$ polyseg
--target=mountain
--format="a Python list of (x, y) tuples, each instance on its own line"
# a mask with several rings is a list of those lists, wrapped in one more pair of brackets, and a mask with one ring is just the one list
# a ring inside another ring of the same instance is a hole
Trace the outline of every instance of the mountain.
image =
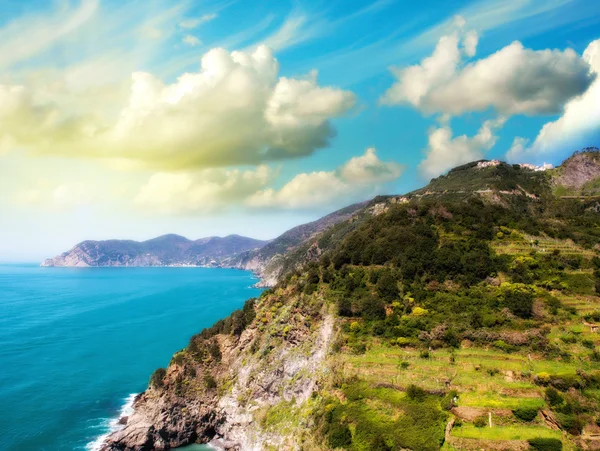
[(73, 266), (77, 267), (102, 266), (219, 266), (228, 259), (248, 250), (260, 248), (269, 242), (236, 235), (231, 235), (224, 237), (211, 237), (199, 239), (194, 241), (175, 234), (169, 234), (142, 242), (127, 240), (84, 241), (78, 244), (70, 250), (58, 256), (44, 261), (41, 266)]
[[(168, 366), (153, 372), (148, 388), (135, 399), (133, 415), (121, 419), (122, 429), (110, 435), (102, 446), (105, 451), (165, 450), (193, 443), (210, 443), (224, 450), (417, 450), (541, 450), (600, 449), (600, 334), (600, 201), (592, 196), (566, 197), (555, 191), (574, 159), (562, 166), (544, 171), (500, 162), (481, 161), (459, 167), (424, 188), (402, 196), (381, 196), (328, 219), (325, 226), (309, 225), (292, 233), (287, 248), (283, 239), (261, 258), (276, 258), (279, 275), (276, 285), (228, 317), (193, 336), (186, 347), (175, 354)], [(586, 165), (597, 157), (596, 151), (586, 151), (574, 163)], [(594, 171), (589, 171), (580, 186), (598, 182)]]

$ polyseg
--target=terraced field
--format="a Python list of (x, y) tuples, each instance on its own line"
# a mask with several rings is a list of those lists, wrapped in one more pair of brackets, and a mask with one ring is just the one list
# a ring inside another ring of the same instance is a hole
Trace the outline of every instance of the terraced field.
[[(434, 394), (457, 392), (455, 405), (450, 412), (443, 450), (530, 450), (527, 440), (535, 438), (550, 438), (562, 440), (565, 450), (575, 450), (583, 444), (590, 449), (600, 449), (599, 429), (589, 425), (576, 445), (574, 438), (558, 428), (545, 395), (545, 385), (539, 381), (548, 374), (572, 379), (581, 373), (600, 370), (600, 362), (589, 357), (590, 351), (600, 347), (600, 336), (583, 317), (592, 312), (600, 312), (600, 298), (594, 294), (592, 269), (585, 268), (575, 270), (565, 269), (559, 276), (564, 285), (561, 290), (545, 290), (546, 295), (555, 298), (570, 312), (562, 315), (559, 322), (548, 327), (547, 339), (562, 353), (552, 358), (536, 352), (513, 350), (509, 352), (492, 347), (478, 347), (465, 340), (458, 349), (430, 349), (428, 353), (416, 348), (395, 346), (385, 339), (373, 338), (364, 354), (346, 352), (337, 355), (334, 366), (342, 369), (347, 377), (367, 382), (373, 387), (404, 391), (411, 385), (416, 385)], [(523, 236), (511, 236), (509, 231), (508, 237), (493, 241), (496, 253), (526, 256), (533, 251), (566, 255), (587, 259), (596, 254), (569, 242)], [(529, 422), (518, 419), (514, 413), (517, 409), (538, 409), (538, 415)], [(444, 235), (444, 242), (453, 242), (453, 235)], [(508, 278), (500, 273), (499, 280)], [(600, 400), (600, 389), (596, 395)], [(594, 395), (590, 390), (587, 395)]]

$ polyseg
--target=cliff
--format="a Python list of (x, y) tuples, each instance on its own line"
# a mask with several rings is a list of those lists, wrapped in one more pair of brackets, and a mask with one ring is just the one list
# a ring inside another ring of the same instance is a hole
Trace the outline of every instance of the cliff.
[[(278, 431), (267, 428), (256, 418), (277, 404), (291, 409), (306, 405), (326, 370), (325, 360), (334, 334), (332, 316), (322, 302), (309, 306), (302, 305), (301, 295), (290, 289), (276, 294), (267, 294), (246, 304), (245, 312), (248, 316), (239, 323), (206, 331), (192, 338), (188, 347), (175, 355), (167, 370), (158, 370), (153, 377), (150, 387), (135, 400), (135, 414), (126, 420), (126, 426), (107, 440), (104, 450), (137, 450), (168, 449), (196, 442), (210, 442), (220, 448), (231, 450), (257, 451), (269, 446), (279, 449), (289, 449), (295, 439), (289, 435), (291, 431)], [(301, 434), (302, 425), (298, 424), (294, 433)]]
[(218, 266), (235, 256), (248, 250), (260, 248), (269, 242), (235, 235), (230, 235), (226, 237), (209, 237), (193, 241), (181, 236), (171, 234), (140, 242), (128, 240), (85, 241), (78, 244), (70, 250), (58, 256), (44, 261), (41, 266), (97, 267), (106, 266)]

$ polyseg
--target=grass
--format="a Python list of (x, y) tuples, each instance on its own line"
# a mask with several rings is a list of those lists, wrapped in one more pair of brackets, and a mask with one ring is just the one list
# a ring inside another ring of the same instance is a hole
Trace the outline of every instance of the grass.
[(541, 396), (528, 398), (504, 396), (495, 392), (487, 392), (483, 393), (479, 392), (473, 392), (471, 393), (465, 393), (460, 396), (458, 404), (461, 406), (478, 407), (484, 407), (500, 409), (515, 409), (518, 407), (524, 407), (541, 408), (545, 407), (545, 401)]
[(562, 432), (539, 426), (502, 426), (478, 428), (472, 425), (466, 424), (461, 427), (452, 429), (452, 435), (456, 437), (484, 440), (526, 440), (537, 437), (544, 438), (553, 438), (562, 439)]

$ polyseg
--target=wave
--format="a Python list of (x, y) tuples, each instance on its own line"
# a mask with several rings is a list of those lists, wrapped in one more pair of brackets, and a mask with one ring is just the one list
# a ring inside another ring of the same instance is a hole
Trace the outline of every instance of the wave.
[(104, 442), (109, 435), (125, 427), (119, 423), (119, 419), (125, 416), (129, 416), (134, 412), (133, 405), (138, 393), (133, 393), (126, 397), (124, 401), (125, 401), (118, 414), (115, 418), (108, 418), (103, 420), (100, 427), (106, 431), (95, 439), (86, 445), (85, 449), (89, 451), (100, 451), (101, 448)]

